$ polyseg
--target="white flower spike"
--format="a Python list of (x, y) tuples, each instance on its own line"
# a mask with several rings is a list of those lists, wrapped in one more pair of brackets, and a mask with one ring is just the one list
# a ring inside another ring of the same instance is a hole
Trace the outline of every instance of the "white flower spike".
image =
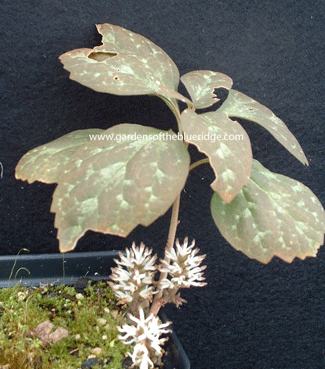
[[(165, 259), (160, 261), (160, 265), (154, 265), (158, 256), (152, 256), (152, 250), (145, 247), (142, 242), (138, 248), (133, 242), (131, 249), (126, 249), (126, 255), (119, 253), (120, 261), (115, 260), (118, 266), (112, 270), (110, 286), (121, 304), (127, 304), (129, 311), (128, 315), (130, 323), (118, 328), (121, 335), (117, 336), (124, 344), (132, 346), (132, 353), (128, 353), (133, 362), (132, 369), (137, 365), (141, 369), (154, 368), (155, 363), (159, 365), (164, 351), (161, 346), (167, 339), (160, 336), (169, 332), (167, 328), (171, 323), (162, 323), (157, 316), (160, 308), (168, 303), (175, 303), (177, 307), (186, 301), (177, 293), (180, 288), (188, 288), (192, 286), (205, 286), (203, 271), (207, 266), (200, 266), (205, 256), (197, 256), (199, 249), (195, 248), (195, 240), (189, 247), (186, 237), (182, 246), (177, 239), (174, 248), (165, 250)], [(155, 281), (154, 276), (158, 269), (161, 273), (159, 281)], [(145, 318), (145, 311), (149, 316)]]
[(161, 335), (171, 332), (167, 328), (171, 323), (169, 322), (165, 323), (161, 323), (160, 319), (156, 316), (151, 315), (146, 318), (143, 309), (139, 308), (139, 318), (134, 317), (133, 315), (129, 314), (129, 319), (136, 324), (125, 324), (119, 328), (120, 333), (125, 334), (118, 337), (125, 344), (130, 345), (134, 344), (133, 353), (129, 353), (134, 365), (140, 365), (140, 369), (144, 369), (153, 368), (158, 358), (160, 358), (163, 354), (162, 344), (168, 339), (166, 338), (160, 338)]
[(120, 305), (125, 303), (130, 304), (135, 300), (139, 303), (139, 299), (151, 301), (154, 291), (154, 287), (152, 285), (156, 269), (155, 263), (157, 256), (151, 256), (152, 251), (145, 247), (145, 246), (142, 242), (138, 248), (133, 242), (131, 249), (126, 249), (126, 256), (119, 252), (120, 260), (114, 260), (119, 265), (115, 268), (112, 268), (112, 273), (110, 278), (113, 282), (108, 283), (118, 297)]
[(194, 248), (195, 244), (195, 239), (189, 247), (187, 236), (184, 240), (183, 245), (180, 245), (178, 238), (175, 243), (176, 247), (166, 252), (166, 256), (170, 259), (170, 263), (165, 260), (160, 260), (161, 263), (159, 267), (160, 272), (168, 273), (171, 279), (166, 279), (161, 282), (160, 288), (173, 288), (177, 286), (179, 288), (188, 288), (191, 286), (201, 287), (206, 285), (204, 281), (203, 272), (206, 268), (206, 266), (200, 266), (206, 255), (196, 256), (200, 250), (198, 248)]

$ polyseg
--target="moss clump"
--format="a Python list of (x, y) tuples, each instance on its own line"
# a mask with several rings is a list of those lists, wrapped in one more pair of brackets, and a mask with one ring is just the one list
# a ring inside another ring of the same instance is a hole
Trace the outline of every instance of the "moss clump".
[[(81, 368), (83, 362), (90, 357), (95, 357), (99, 362), (93, 368), (122, 369), (122, 361), (128, 348), (117, 339), (117, 326), (122, 325), (125, 319), (120, 309), (116, 307), (116, 300), (106, 281), (90, 282), (81, 294), (76, 291), (74, 287), (47, 285), (36, 288), (28, 288), (18, 285), (12, 288), (0, 289), (0, 368), (19, 369), (31, 368), (44, 369), (48, 368), (57, 369), (67, 368), (68, 369)], [(68, 332), (68, 336), (56, 342), (50, 341), (46, 342), (32, 331), (45, 321), (53, 324), (53, 333), (59, 326)]]

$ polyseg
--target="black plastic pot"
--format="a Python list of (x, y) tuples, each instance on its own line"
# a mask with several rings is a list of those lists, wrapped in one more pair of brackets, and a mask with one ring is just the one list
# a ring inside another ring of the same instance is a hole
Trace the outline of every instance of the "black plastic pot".
[[(13, 286), (18, 283), (28, 286), (37, 286), (41, 283), (74, 284), (81, 276), (86, 276), (92, 279), (99, 279), (108, 278), (110, 272), (110, 268), (115, 266), (114, 259), (118, 258), (118, 251), (107, 251), (105, 252), (92, 252), (61, 254), (42, 254), (34, 255), (0, 256), (0, 288), (4, 288)], [(171, 325), (172, 332), (169, 339), (165, 345), (166, 355), (163, 360), (165, 369), (190, 369), (190, 363)], [(163, 322), (168, 321), (166, 314), (163, 311), (160, 315)]]

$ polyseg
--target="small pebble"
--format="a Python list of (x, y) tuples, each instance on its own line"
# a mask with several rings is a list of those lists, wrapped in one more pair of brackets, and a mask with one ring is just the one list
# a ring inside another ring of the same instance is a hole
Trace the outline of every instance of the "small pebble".
[(118, 311), (116, 310), (115, 310), (111, 312), (111, 316), (112, 315), (114, 319), (117, 319), (118, 315)]
[(102, 353), (102, 349), (99, 347), (97, 347), (91, 350), (92, 355), (93, 354), (96, 355), (100, 355)]
[(104, 326), (107, 322), (107, 320), (102, 318), (98, 318), (97, 321), (98, 324)]
[(125, 369), (129, 369), (133, 363), (132, 359), (129, 357), (127, 357), (123, 359), (122, 364), (122, 368)]
[(79, 278), (74, 287), (76, 291), (81, 293), (82, 292), (83, 292), (86, 287), (87, 287), (89, 279), (85, 277), (80, 277), (82, 278)]
[(62, 327), (58, 327), (53, 333), (49, 334), (49, 339), (54, 342), (58, 342), (67, 337), (68, 337), (69, 334), (67, 329)]
[(23, 292), (18, 292), (18, 300), (22, 301), (26, 299), (26, 294)]
[(96, 358), (91, 358), (89, 359), (88, 357), (88, 359), (82, 362), (82, 368), (87, 368), (89, 369), (93, 367), (99, 363), (99, 360)]

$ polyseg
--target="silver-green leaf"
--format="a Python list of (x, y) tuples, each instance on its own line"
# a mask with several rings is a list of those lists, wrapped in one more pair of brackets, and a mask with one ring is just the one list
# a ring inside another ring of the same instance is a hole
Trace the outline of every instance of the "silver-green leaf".
[(249, 180), (252, 161), (252, 154), (250, 141), (246, 132), (239, 123), (232, 120), (225, 114), (217, 112), (210, 112), (202, 114), (198, 114), (190, 109), (185, 109), (181, 115), (181, 121), (185, 136), (185, 140), (190, 143), (195, 145), (199, 150), (208, 156), (216, 177), (215, 181), (211, 185), (212, 189), (218, 192), (222, 199), (227, 202), (231, 202), (241, 189)]
[(271, 110), (246, 95), (235, 90), (230, 90), (227, 98), (220, 108), (219, 111), (226, 113), (229, 117), (242, 118), (257, 123), (266, 129), (293, 155), (304, 164), (308, 166), (308, 161), (299, 143), (292, 133), (289, 130), (283, 121), (276, 116)]
[(319, 247), (324, 242), (325, 222), (325, 213), (321, 204), (312, 191), (301, 183), (288, 177), (270, 172), (254, 159), (249, 183), (243, 188), (231, 203), (227, 203), (215, 192), (212, 198), (211, 209), (213, 218), (220, 232), (235, 249), (241, 251), (250, 258), (256, 259), (263, 263), (268, 263), (274, 255), (287, 262), (291, 262), (295, 257), (303, 259), (309, 256), (315, 256)]
[(197, 109), (202, 109), (211, 106), (219, 100), (215, 93), (215, 89), (223, 87), (229, 90), (232, 86), (233, 82), (231, 78), (224, 74), (207, 70), (199, 70), (197, 71), (193, 71), (186, 74), (181, 77), (181, 81), (185, 86), (192, 99), (194, 107)]
[(30, 183), (37, 181), (48, 183), (57, 183), (60, 177), (63, 167), (70, 159), (75, 152), (90, 140), (90, 136), (102, 133), (105, 130), (97, 129), (87, 129), (85, 130), (78, 130), (65, 135), (53, 141), (33, 149), (26, 153), (20, 160), (16, 167), (15, 179), (26, 180)]
[(122, 124), (113, 127), (103, 132), (100, 139), (91, 141), (78, 150), (64, 167), (59, 183), (54, 193), (51, 211), (56, 213), (55, 226), (58, 230), (58, 236), (61, 252), (71, 251), (75, 246), (77, 241), (87, 230), (91, 230), (125, 237), (139, 224), (147, 226), (167, 211), (181, 191), (188, 175), (190, 159), (183, 141), (171, 139), (172, 131), (161, 131), (157, 129), (133, 124)]
[(60, 56), (60, 60), (64, 64), (64, 68), (70, 72), (70, 78), (96, 91), (120, 95), (136, 95), (149, 94), (160, 95), (160, 87), (165, 87), (164, 93), (177, 90), (179, 82), (179, 73), (175, 64), (169, 56), (159, 47), (149, 40), (140, 35), (120, 27), (105, 23), (96, 26), (98, 31), (102, 36), (102, 45), (91, 49), (87, 48), (72, 50)]

